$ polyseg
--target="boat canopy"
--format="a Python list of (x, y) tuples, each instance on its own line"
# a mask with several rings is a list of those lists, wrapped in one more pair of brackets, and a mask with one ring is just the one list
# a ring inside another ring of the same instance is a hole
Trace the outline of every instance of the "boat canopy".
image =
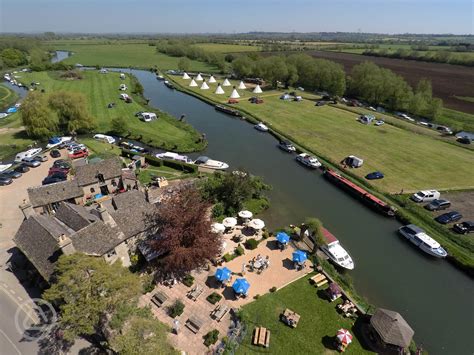
[(195, 164), (205, 164), (208, 160), (209, 162), (210, 158), (206, 156), (201, 156), (196, 159)]

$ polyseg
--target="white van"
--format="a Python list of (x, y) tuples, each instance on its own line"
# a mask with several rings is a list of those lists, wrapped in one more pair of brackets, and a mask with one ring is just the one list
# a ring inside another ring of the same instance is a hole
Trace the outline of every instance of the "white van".
[(142, 113), (141, 114), (141, 120), (145, 122), (150, 122), (157, 119), (157, 115), (155, 113), (151, 112), (144, 112)]
[(440, 198), (440, 194), (441, 193), (436, 190), (421, 190), (423, 191), (419, 191), (411, 196), (411, 199), (416, 202), (427, 202), (435, 200)]
[(124, 100), (128, 99), (129, 95), (124, 93), (123, 93), (119, 95), (120, 99)]
[(93, 138), (97, 140), (102, 141), (106, 143), (112, 144), (115, 143), (115, 139), (112, 137), (107, 135), (101, 134), (95, 134)]

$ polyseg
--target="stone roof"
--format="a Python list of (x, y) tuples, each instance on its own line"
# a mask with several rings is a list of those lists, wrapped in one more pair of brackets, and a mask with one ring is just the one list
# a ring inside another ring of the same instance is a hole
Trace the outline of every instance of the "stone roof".
[(77, 231), (85, 227), (98, 219), (95, 215), (91, 214), (84, 206), (72, 204), (66, 202), (62, 202), (56, 212), (55, 217), (75, 231)]
[(111, 159), (106, 159), (94, 164), (89, 164), (82, 166), (77, 167), (76, 172), (75, 178), (79, 186), (86, 186), (98, 182), (97, 174), (102, 174), (105, 180), (116, 178), (120, 177), (122, 173), (122, 161), (118, 158), (109, 158)]
[(54, 265), (59, 257), (62, 253), (58, 245), (58, 239), (61, 234), (70, 234), (71, 230), (57, 220), (53, 217), (40, 215), (33, 215), (22, 223), (13, 240), (17, 246), (28, 258), (45, 280), (49, 279), (54, 270)]
[(83, 191), (78, 185), (76, 181), (72, 180), (69, 180), (61, 182), (41, 186), (28, 188), (27, 190), (30, 202), (33, 207), (37, 207), (47, 205), (52, 203), (59, 202), (83, 196)]
[(409, 346), (414, 334), (413, 330), (399, 313), (389, 310), (378, 308), (369, 321), (384, 342), (388, 344), (396, 345), (405, 348)]
[(103, 222), (99, 220), (72, 234), (70, 237), (76, 251), (95, 256), (101, 256), (113, 249), (122, 242), (125, 238), (119, 229), (115, 227), (111, 227)]

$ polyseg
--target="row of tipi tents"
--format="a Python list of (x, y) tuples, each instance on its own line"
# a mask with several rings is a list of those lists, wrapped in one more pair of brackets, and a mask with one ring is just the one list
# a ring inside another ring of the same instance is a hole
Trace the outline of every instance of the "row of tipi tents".
[[(217, 83), (213, 75), (212, 74), (207, 82), (203, 79), (200, 73), (194, 78), (192, 78), (185, 72), (182, 77), (185, 81), (191, 79), (189, 86), (192, 87), (197, 87), (198, 85), (196, 81), (203, 81), (200, 88), (202, 90), (206, 90), (210, 89), (207, 83)], [(219, 83), (215, 91), (215, 94), (221, 95), (226, 93), (221, 86), (231, 86), (230, 82), (226, 77), (222, 85)], [(233, 91), (229, 97), (234, 99), (241, 98), (234, 85)], [(261, 87), (258, 85), (253, 89), (252, 93), (258, 94), (262, 93)], [(243, 81), (240, 82), (237, 88), (241, 90), (247, 89)]]

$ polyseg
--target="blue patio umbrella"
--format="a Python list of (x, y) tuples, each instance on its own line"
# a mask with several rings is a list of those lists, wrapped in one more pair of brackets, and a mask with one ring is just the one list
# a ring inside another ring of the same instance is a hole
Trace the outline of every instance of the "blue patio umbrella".
[(217, 269), (215, 275), (216, 279), (221, 282), (225, 281), (230, 279), (232, 271), (226, 267), (222, 267), (224, 268)]
[(300, 263), (305, 262), (303, 261), (307, 260), (307, 255), (304, 251), (300, 250), (296, 250), (298, 251), (293, 252), (292, 256), (293, 258), (293, 262)]
[(235, 292), (239, 294), (247, 294), (248, 290), (250, 286), (248, 282), (245, 278), (239, 278), (234, 282), (233, 286), (232, 286)]
[(279, 232), (278, 234), (277, 232), (276, 238), (280, 243), (285, 244), (289, 242), (290, 238), (290, 237), (287, 233), (283, 232)]

